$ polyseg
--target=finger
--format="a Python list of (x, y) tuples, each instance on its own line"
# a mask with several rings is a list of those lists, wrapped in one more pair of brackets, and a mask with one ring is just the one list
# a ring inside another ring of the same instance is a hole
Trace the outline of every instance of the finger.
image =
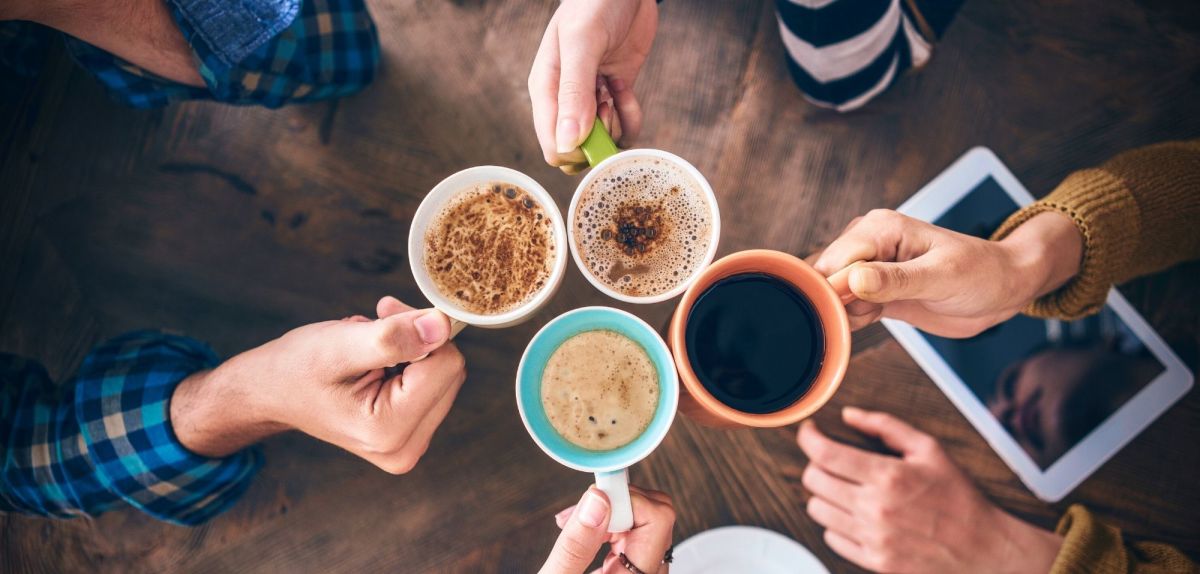
[(798, 443), (811, 462), (836, 475), (856, 483), (861, 484), (893, 462), (883, 457), (834, 441), (822, 433), (810, 419), (801, 424), (798, 436)]
[(391, 295), (382, 297), (378, 302), (376, 309), (378, 318), (382, 319), (397, 314), (415, 310), (414, 308), (400, 301)]
[(802, 484), (808, 491), (817, 497), (823, 498), (839, 506), (846, 511), (850, 511), (854, 507), (859, 496), (859, 485), (833, 475), (814, 464), (809, 464), (802, 474)]
[(865, 327), (877, 321), (883, 316), (884, 308), (881, 306), (875, 310), (862, 315), (848, 315), (849, 326), (852, 331), (856, 331)]
[(560, 529), (563, 528), (571, 517), (577, 505), (573, 505), (555, 514), (555, 520), (556, 524)]
[(863, 217), (858, 217), (851, 221), (839, 236), (824, 249), (820, 253), (813, 265), (816, 270), (828, 277), (839, 271), (854, 262), (875, 260), (878, 249), (875, 235), (863, 225)]
[(671, 497), (667, 493), (659, 491), (646, 489), (633, 485), (629, 485), (630, 490), (652, 500), (669, 506), (674, 508), (673, 501)]
[(628, 532), (617, 536), (614, 548), (616, 552), (623, 552), (628, 560), (644, 572), (656, 572), (667, 550), (671, 545), (675, 514), (672, 506), (647, 497), (631, 489), (631, 497), (634, 519), (634, 527)]
[(857, 316), (868, 315), (882, 309), (882, 305), (877, 303), (873, 303), (860, 300), (855, 300), (845, 306), (848, 315), (853, 316)]
[[(557, 97), (558, 110), (555, 128), (556, 151), (561, 155), (577, 149), (592, 128), (597, 113), (595, 96), (598, 67), (603, 54), (603, 31), (597, 28), (584, 26), (573, 30), (569, 36), (558, 34), (558, 43), (560, 63)], [(565, 26), (571, 23), (560, 23)]]
[(559, 69), (557, 23), (553, 19), (545, 33), (531, 68), (528, 85), (535, 131), (545, 159), (551, 165), (560, 166), (554, 138), (558, 104), (557, 104)]
[(574, 164), (560, 166), (560, 170), (567, 175), (576, 175), (587, 169), (590, 166), (586, 163), (572, 163)]
[(868, 237), (854, 236), (844, 236), (839, 238), (822, 252), (813, 266), (816, 270), (828, 277), (857, 261), (867, 261), (876, 259), (878, 251), (874, 240)]
[(831, 275), (857, 261), (896, 261), (903, 245), (906, 258), (912, 258), (927, 251), (930, 245), (929, 226), (894, 211), (877, 209), (851, 222), (839, 237), (827, 247), (813, 267), (827, 276)]
[(580, 574), (589, 565), (608, 537), (607, 527), (610, 513), (610, 509), (608, 501), (601, 491), (592, 487), (584, 494), (570, 520), (562, 530), (540, 572), (544, 574)]
[(937, 441), (931, 436), (916, 429), (907, 423), (889, 414), (876, 411), (868, 411), (854, 407), (845, 407), (842, 412), (844, 423), (865, 434), (877, 437), (888, 447), (904, 455), (924, 454), (938, 448)]
[(448, 340), (450, 329), (449, 319), (440, 311), (429, 309), (404, 312), (367, 323), (346, 323), (340, 331), (338, 340), (332, 342), (348, 368), (355, 373), (396, 365), (423, 356), (440, 347)]
[(851, 290), (860, 300), (877, 303), (886, 303), (905, 300), (926, 300), (935, 299), (940, 296), (940, 288), (946, 283), (938, 273), (940, 267), (934, 263), (930, 257), (918, 257), (912, 260), (901, 262), (874, 262), (860, 263), (849, 271), (848, 283)]
[(622, 147), (630, 147), (640, 134), (643, 122), (643, 112), (631, 86), (623, 80), (614, 78), (609, 80), (609, 86), (618, 115), (620, 127), (622, 131), (619, 141)]
[(851, 330), (858, 330), (878, 320), (882, 315), (884, 311), (883, 305), (859, 300), (855, 300), (845, 306)]
[(824, 539), (827, 545), (836, 553), (851, 562), (859, 566), (868, 570), (872, 570), (870, 557), (863, 547), (852, 539), (832, 529), (827, 529), (824, 534)]
[(853, 536), (858, 526), (853, 516), (841, 507), (821, 497), (815, 496), (809, 499), (806, 508), (807, 514), (817, 523), (828, 530), (832, 530), (858, 544), (858, 540)]
[[(451, 373), (447, 372), (457, 368), (457, 363), (447, 367), (434, 367), (443, 370), (442, 376), (450, 378), (451, 383), (426, 413), (413, 413), (419, 420), (400, 450), (390, 455), (394, 460), (403, 461), (411, 468), (426, 452), (437, 430), (448, 415), (465, 380), (465, 373), (461, 368)], [(443, 356), (451, 351), (452, 345), (448, 345), (434, 353), (443, 355), (442, 360), (449, 361)], [(409, 366), (410, 369), (424, 364), (433, 358), (432, 354), (430, 358)]]
[(388, 414), (397, 418), (397, 424), (409, 424), (414, 431), (417, 425), (433, 408), (446, 393), (465, 379), (465, 359), (452, 343), (436, 350), (424, 359), (406, 366), (400, 377), (395, 377), (386, 382), (377, 401), (380, 409), (387, 409)]

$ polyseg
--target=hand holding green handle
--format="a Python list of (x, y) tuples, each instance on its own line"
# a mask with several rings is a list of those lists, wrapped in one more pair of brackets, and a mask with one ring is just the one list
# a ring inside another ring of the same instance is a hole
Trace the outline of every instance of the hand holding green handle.
[(619, 149), (605, 128), (602, 121), (597, 117), (589, 134), (580, 147), (588, 161), (590, 167), (594, 167), (606, 159), (619, 153)]

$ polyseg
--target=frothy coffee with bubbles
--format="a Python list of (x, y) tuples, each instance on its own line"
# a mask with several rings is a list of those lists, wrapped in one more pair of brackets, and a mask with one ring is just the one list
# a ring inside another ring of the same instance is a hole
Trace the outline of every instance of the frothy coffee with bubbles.
[(656, 412), (660, 393), (657, 370), (646, 351), (636, 342), (612, 330), (597, 330), (580, 333), (566, 340), (553, 353), (544, 368), (541, 384), (541, 397), (544, 410), (552, 426), (566, 440), (585, 449), (600, 451), (612, 450), (628, 444), (646, 431)]
[(710, 244), (713, 208), (698, 182), (680, 167), (667, 160), (654, 157), (632, 157), (610, 165), (584, 189), (576, 206), (574, 235), (575, 247), (588, 272), (607, 287), (626, 295), (640, 297), (654, 296), (669, 291), (688, 279), (705, 261)]

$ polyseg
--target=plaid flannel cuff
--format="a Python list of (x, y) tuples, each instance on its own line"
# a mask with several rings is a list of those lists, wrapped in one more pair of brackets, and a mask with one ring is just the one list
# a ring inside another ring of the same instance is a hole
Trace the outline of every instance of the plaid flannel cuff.
[(0, 354), (0, 379), (4, 385), (0, 397), (0, 460), (3, 464), (0, 474), (0, 510), (9, 510), (62, 518), (69, 518), (89, 513), (98, 514), (120, 503), (120, 499), (99, 484), (73, 414), (73, 404), (69, 397), (71, 389), (55, 386), (42, 366), (32, 361), (14, 355)]
[(193, 20), (194, 14), (180, 10), (176, 3), (171, 4), (175, 20), (194, 53), (205, 87), (194, 87), (172, 82), (79, 40), (67, 37), (68, 46), (76, 60), (99, 80), (115, 99), (133, 107), (145, 108), (162, 106), (175, 101), (194, 99), (211, 99), (225, 103), (275, 108), (292, 103), (348, 96), (360, 90), (374, 80), (380, 57), (377, 31), (363, 0), (305, 0), (287, 26), (238, 61), (231, 63), (229, 48), (215, 45), (208, 26)]
[(262, 462), (257, 450), (250, 449), (223, 459), (211, 459), (188, 452), (175, 436), (168, 415), (170, 398), (177, 384), (193, 372), (217, 364), (217, 357), (209, 348), (192, 339), (155, 332), (137, 332), (115, 339), (94, 350), (81, 367), (75, 392), (75, 415), (97, 479), (103, 486), (130, 504), (159, 519), (186, 525), (198, 524), (230, 507), (245, 490)]

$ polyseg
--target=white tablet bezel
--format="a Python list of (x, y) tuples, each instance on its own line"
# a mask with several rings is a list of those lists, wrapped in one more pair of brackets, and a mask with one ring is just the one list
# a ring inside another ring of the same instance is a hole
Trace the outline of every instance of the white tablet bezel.
[[(1110, 290), (1106, 303), (1131, 329), (1165, 368), (1163, 372), (1045, 470), (1041, 469), (991, 414), (983, 403), (967, 386), (941, 356), (915, 328), (901, 321), (885, 319), (883, 324), (1036, 496), (1046, 502), (1056, 502), (1065, 496), (1185, 394), (1193, 385), (1193, 374), (1155, 331), (1115, 288)], [(970, 150), (897, 209), (901, 213), (926, 221), (934, 221), (990, 176), (1020, 207), (1034, 202), (1033, 197), (990, 149), (977, 147)]]

